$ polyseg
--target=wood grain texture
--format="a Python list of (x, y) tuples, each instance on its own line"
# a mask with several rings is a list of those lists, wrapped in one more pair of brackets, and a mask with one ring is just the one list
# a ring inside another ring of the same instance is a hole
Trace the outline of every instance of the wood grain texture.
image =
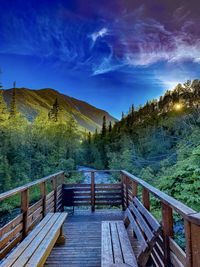
[(50, 253), (56, 241), (62, 232), (61, 228), (67, 216), (67, 213), (51, 213), (46, 216), (34, 229), (20, 244), (2, 263), (1, 266), (6, 267), (17, 267), (21, 266), (26, 267), (24, 266), (38, 267), (43, 266), (46, 259)]
[(102, 224), (102, 240), (101, 247), (102, 245), (101, 256), (102, 261), (101, 263), (101, 267), (120, 266), (125, 266), (136, 267), (138, 266), (137, 261), (130, 242), (127, 231), (126, 230), (123, 221), (103, 221)]
[(121, 220), (123, 217), (123, 212), (118, 209), (114, 210), (96, 210), (95, 212), (91, 212), (90, 209), (86, 210), (82, 210), (76, 209), (74, 215), (69, 215), (65, 222), (63, 230), (66, 237), (66, 243), (62, 246), (56, 245), (47, 259), (44, 266), (57, 267), (101, 267), (101, 222), (105, 220)]

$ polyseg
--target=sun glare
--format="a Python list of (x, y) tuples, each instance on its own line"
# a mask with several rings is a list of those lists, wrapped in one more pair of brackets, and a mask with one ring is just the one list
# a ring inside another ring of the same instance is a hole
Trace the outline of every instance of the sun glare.
[(180, 111), (183, 107), (184, 106), (180, 103), (176, 103), (174, 106), (174, 108), (176, 111)]

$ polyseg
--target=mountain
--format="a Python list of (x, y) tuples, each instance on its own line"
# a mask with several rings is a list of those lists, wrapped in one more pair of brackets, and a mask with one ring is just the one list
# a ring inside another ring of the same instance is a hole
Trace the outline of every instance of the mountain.
[[(103, 110), (97, 108), (85, 102), (71, 97), (60, 93), (54, 89), (48, 88), (37, 90), (33, 90), (26, 88), (16, 88), (16, 101), (17, 107), (20, 112), (25, 115), (28, 120), (32, 120), (41, 112), (49, 112), (56, 98), (63, 113), (67, 116), (73, 116), (82, 130), (86, 129), (93, 132), (97, 129), (101, 128), (103, 116), (107, 116), (106, 117), (107, 122), (111, 121), (113, 123), (118, 121), (107, 112)], [(3, 94), (5, 101), (9, 107), (13, 93), (13, 89), (6, 89), (8, 90), (3, 90)]]

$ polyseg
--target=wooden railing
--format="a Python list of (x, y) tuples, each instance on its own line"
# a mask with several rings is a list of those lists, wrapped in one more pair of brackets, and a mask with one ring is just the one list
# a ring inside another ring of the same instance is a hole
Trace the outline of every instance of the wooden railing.
[[(82, 171), (82, 173), (86, 172), (90, 173), (91, 180), (89, 184), (68, 184), (63, 171), (60, 172), (4, 193), (0, 194), (0, 202), (16, 195), (21, 195), (21, 213), (1, 228), (0, 229), (0, 260), (22, 240), (35, 225), (44, 217), (46, 213), (51, 212), (62, 211), (63, 185), (67, 188), (73, 188), (75, 196), (74, 201), (74, 206), (90, 206), (92, 211), (95, 211), (95, 208), (118, 206), (125, 210), (134, 196), (138, 196), (142, 201), (144, 206), (149, 210), (153, 209), (152, 200), (152, 195), (160, 202), (161, 216), (162, 232), (153, 250), (151, 257), (156, 267), (167, 267), (171, 266), (178, 267), (200, 267), (200, 214), (178, 201), (150, 185), (144, 181), (125, 171), (106, 171), (109, 172), (117, 172), (120, 178), (117, 183), (101, 184), (95, 183), (96, 172), (102, 171), (91, 171)], [(182, 217), (184, 221), (186, 247), (185, 251), (175, 242), (173, 228), (174, 221), (173, 219), (174, 211)], [(30, 204), (29, 191), (34, 187), (40, 188), (40, 198), (34, 204)], [(48, 183), (51, 182), (51, 190), (47, 194)]]
[(120, 182), (110, 183), (100, 183), (102, 184), (96, 183), (96, 173), (107, 172), (111, 173), (115, 172), (119, 173), (119, 178), (120, 176), (120, 171), (112, 170), (105, 170), (101, 171), (97, 170), (88, 170), (86, 171), (72, 171), (67, 173), (88, 173), (90, 177), (90, 184), (75, 184), (65, 183), (65, 188), (72, 189), (74, 190), (74, 206), (91, 206), (91, 210), (93, 211), (97, 208), (101, 208), (104, 206), (118, 206), (120, 207), (122, 205), (123, 195), (121, 180)]
[[(64, 172), (62, 171), (57, 173), (39, 180), (34, 181), (25, 185), (1, 194), (0, 195), (0, 203), (12, 197), (20, 194), (21, 198), (21, 213), (12, 220), (10, 221), (0, 229), (0, 259), (4, 258), (23, 238), (25, 238), (29, 231), (49, 212), (55, 212), (62, 209), (62, 185), (64, 182)], [(40, 191), (40, 199), (30, 206), (30, 200), (29, 195), (30, 191), (33, 187), (37, 187)], [(51, 182), (51, 186), (52, 190), (47, 194), (47, 183)]]
[[(141, 194), (142, 201), (144, 206), (149, 210), (151, 209), (151, 200), (150, 196), (151, 194), (157, 199), (158, 199), (161, 205), (161, 213), (162, 233), (155, 247), (151, 256), (156, 266), (165, 266), (184, 267), (182, 266), (191, 267), (200, 267), (200, 214), (195, 211), (182, 203), (164, 193), (150, 185), (144, 181), (125, 171), (121, 171), (123, 188), (124, 194), (123, 202), (125, 207), (127, 206), (133, 197), (138, 195), (138, 188), (140, 187), (142, 191)], [(184, 220), (184, 227), (186, 247), (185, 251), (182, 250), (179, 245), (175, 242), (174, 238), (173, 223), (173, 214), (174, 212), (178, 213)]]

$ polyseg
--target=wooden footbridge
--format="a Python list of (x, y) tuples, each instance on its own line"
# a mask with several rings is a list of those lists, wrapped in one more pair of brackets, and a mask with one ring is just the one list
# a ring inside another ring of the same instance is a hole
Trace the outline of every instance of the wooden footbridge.
[[(91, 184), (69, 184), (64, 172), (60, 172), (4, 193), (0, 194), (0, 202), (8, 201), (14, 197), (20, 196), (21, 206), (17, 215), (0, 227), (0, 266), (32, 267), (37, 266), (63, 266), (96, 267), (149, 266), (200, 267), (200, 214), (178, 201), (162, 192), (140, 179), (125, 171), (114, 171), (119, 177), (118, 183), (100, 184), (95, 183), (95, 175), (97, 171), (88, 171), (91, 175)], [(185, 249), (178, 245), (174, 236), (174, 217), (177, 213), (182, 219), (185, 239)], [(73, 192), (73, 204), (75, 208), (74, 213), (67, 213), (63, 205), (68, 198), (67, 192)], [(40, 194), (39, 198), (33, 202), (30, 197), (32, 190), (38, 190)], [(155, 202), (160, 214), (156, 220), (154, 216)]]

